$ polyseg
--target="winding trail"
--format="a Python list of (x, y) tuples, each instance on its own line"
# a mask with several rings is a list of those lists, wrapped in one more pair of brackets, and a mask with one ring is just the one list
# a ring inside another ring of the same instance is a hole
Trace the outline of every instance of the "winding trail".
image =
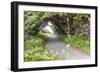
[(48, 34), (48, 40), (46, 46), (46, 47), (50, 53), (53, 53), (58, 55), (64, 57), (64, 59), (68, 60), (72, 60), (83, 59), (89, 59), (90, 57), (90, 56), (83, 52), (77, 49), (71, 48), (69, 47), (64, 43), (60, 40), (59, 39), (56, 35), (52, 34)]

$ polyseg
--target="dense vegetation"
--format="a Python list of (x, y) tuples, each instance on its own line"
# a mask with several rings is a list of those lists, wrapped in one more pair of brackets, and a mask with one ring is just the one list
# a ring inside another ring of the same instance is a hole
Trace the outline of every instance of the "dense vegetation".
[(54, 54), (49, 53), (49, 52), (45, 47), (47, 38), (46, 33), (42, 32), (40, 32), (47, 24), (49, 20), (53, 25), (53, 31), (59, 36), (61, 37), (59, 38), (67, 44), (70, 44), (72, 47), (79, 48), (89, 53), (90, 49), (90, 16), (89, 14), (73, 13), (54, 12), (40, 12), (36, 11), (36, 12), (29, 11), (25, 11), (24, 14), (24, 48), (25, 46), (24, 52), (25, 50), (24, 55), (24, 60), (27, 61), (41, 61), (46, 60), (46, 61), (50, 60), (54, 60), (61, 59), (60, 57)]
[(80, 14), (74, 13), (64, 13), (48, 12), (37, 12), (25, 11), (25, 17), (24, 15), (25, 25), (25, 32), (29, 34), (30, 35), (38, 34), (39, 31), (44, 27), (45, 27), (47, 22), (49, 21), (53, 22), (51, 23), (54, 24), (55, 28), (54, 28), (57, 32), (58, 33), (65, 34), (69, 36), (73, 35), (76, 36), (84, 36), (88, 38), (90, 37), (90, 15), (88, 14), (82, 14), (78, 13)]
[(27, 39), (24, 43), (25, 46), (23, 47), (25, 47), (24, 52), (24, 59), (26, 62), (31, 61), (42, 61), (55, 60), (60, 59), (60, 57), (54, 54), (50, 54), (46, 48), (45, 47), (46, 40), (47, 38), (45, 34), (46, 33), (40, 33), (36, 36), (33, 36), (29, 38), (31, 39)]
[(70, 44), (71, 47), (79, 49), (87, 53), (88, 55), (90, 52), (90, 40), (85, 37), (79, 36), (71, 36), (69, 39), (69, 37), (65, 35), (61, 35), (59, 36), (61, 40), (67, 44)]

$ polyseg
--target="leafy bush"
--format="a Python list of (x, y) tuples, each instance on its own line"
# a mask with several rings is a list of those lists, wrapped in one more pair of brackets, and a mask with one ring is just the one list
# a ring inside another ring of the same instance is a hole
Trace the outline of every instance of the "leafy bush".
[(24, 57), (24, 61), (28, 62), (29, 61), (44, 61), (53, 60), (57, 60), (58, 59), (57, 55), (53, 54), (50, 54), (46, 48), (45, 47), (45, 42), (44, 44), (45, 41), (40, 37), (41, 38), (37, 37), (33, 37), (33, 38), (25, 41), (24, 46), (25, 44)]
[(39, 48), (37, 48), (33, 50), (26, 50), (25, 53), (25, 61), (45, 61), (52, 60), (56, 60), (56, 55), (51, 54), (45, 49)]
[(33, 47), (33, 48), (38, 47), (43, 47), (44, 49), (44, 40), (40, 38), (35, 38), (35, 37), (31, 39), (25, 41), (25, 48), (28, 49), (29, 47), (29, 49)]

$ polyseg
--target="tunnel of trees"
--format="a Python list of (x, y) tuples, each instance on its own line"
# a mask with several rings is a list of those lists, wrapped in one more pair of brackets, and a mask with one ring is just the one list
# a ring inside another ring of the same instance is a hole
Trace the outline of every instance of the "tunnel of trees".
[[(90, 14), (75, 13), (71, 13), (57, 12), (46, 12), (30, 11), (24, 11), (24, 40), (26, 45), (25, 48), (27, 49), (28, 46), (33, 46), (28, 44), (28, 45), (26, 44), (30, 42), (28, 40), (34, 37), (37, 37), (39, 33), (43, 28), (47, 26), (47, 24), (49, 21), (53, 24), (53, 28), (54, 32), (58, 34), (59, 35), (65, 35), (69, 37), (67, 38), (73, 37), (71, 36), (83, 37), (84, 37), (84, 38), (89, 40), (90, 36)], [(24, 59), (27, 61), (31, 61), (30, 59), (32, 59), (31, 57), (29, 58), (29, 55), (28, 54), (24, 56), (26, 57), (28, 56), (29, 59), (27, 59), (28, 58)], [(25, 55), (27, 51), (28, 52), (28, 50), (24, 50), (26, 51), (25, 53)]]
[(90, 15), (88, 14), (84, 14), (70, 13), (62, 13), (48, 12), (36, 12), (27, 11), (23, 12), (25, 13), (25, 19), (24, 17), (25, 23), (25, 32), (28, 32), (31, 36), (32, 34), (35, 35), (43, 28), (41, 27), (45, 27), (47, 25), (46, 22), (51, 21), (52, 23), (53, 25), (54, 23), (55, 28), (58, 32), (62, 32), (62, 34), (71, 35), (80, 36), (84, 36), (88, 38), (89, 38), (90, 28), (89, 29), (90, 25), (89, 21)]

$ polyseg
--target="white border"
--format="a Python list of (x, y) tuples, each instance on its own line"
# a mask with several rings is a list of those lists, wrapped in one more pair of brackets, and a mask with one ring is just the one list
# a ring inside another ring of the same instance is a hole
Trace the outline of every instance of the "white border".
[[(57, 7), (53, 7), (37, 6), (33, 6), (19, 5), (18, 10), (19, 8), (18, 12), (19, 16), (18, 14), (18, 22), (19, 20), (18, 24), (19, 28), (18, 29), (18, 36), (19, 34), (18, 39), (19, 37), (18, 42), (19, 40), (18, 45), (19, 45), (18, 48), (18, 68), (30, 68), (43, 67), (58, 66), (62, 66), (67, 65), (65, 66), (78, 65), (91, 64), (95, 64), (95, 27), (94, 29), (95, 25), (95, 10), (91, 9), (87, 9), (75, 8), (69, 8), (65, 7), (67, 8)], [(92, 36), (91, 39), (91, 44), (90, 48), (91, 46), (91, 50), (90, 57), (92, 58), (85, 60), (71, 60), (55, 61), (49, 61), (33, 62), (24, 62), (24, 56), (23, 58), (24, 54), (24, 10), (31, 11), (42, 11), (47, 12), (45, 11), (52, 12), (62, 12), (77, 13), (87, 13), (91, 14), (90, 25), (91, 23), (90, 27), (91, 31), (90, 36)]]

